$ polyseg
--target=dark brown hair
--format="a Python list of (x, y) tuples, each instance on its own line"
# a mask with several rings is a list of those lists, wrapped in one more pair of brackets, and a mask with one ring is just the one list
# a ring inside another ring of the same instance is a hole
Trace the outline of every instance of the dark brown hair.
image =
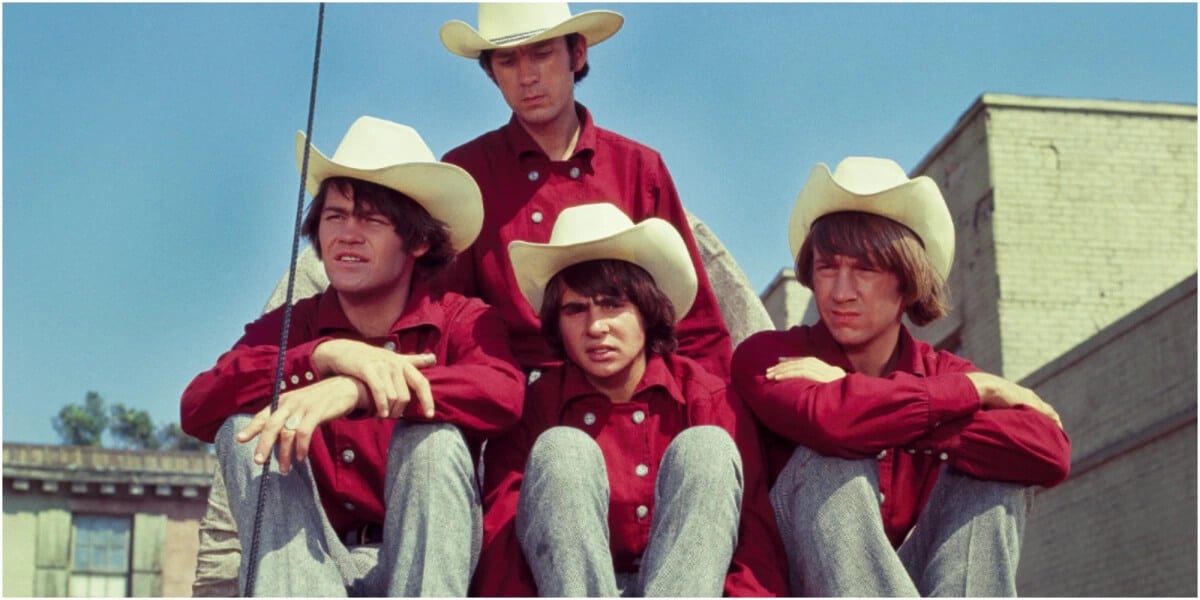
[(915, 325), (922, 326), (944, 316), (948, 311), (949, 296), (944, 281), (932, 264), (919, 237), (909, 228), (888, 218), (864, 212), (842, 211), (826, 215), (814, 221), (797, 257), (795, 274), (801, 284), (811, 289), (815, 251), (825, 256), (842, 255), (895, 274), (899, 281), (899, 292), (904, 299), (906, 313)]
[[(491, 58), (494, 50), (483, 50), (478, 58), (479, 65), (483, 69), (490, 79), (495, 80), (491, 65)], [(568, 54), (570, 58), (570, 68), (575, 69), (573, 52), (576, 45), (581, 37), (580, 33), (570, 33), (565, 36)], [(590, 70), (590, 64), (586, 61), (581, 68), (574, 72), (574, 78), (573, 80), (576, 84), (586, 77)]]
[(385, 217), (393, 224), (396, 234), (403, 240), (406, 251), (427, 243), (429, 250), (415, 261), (416, 269), (427, 275), (439, 271), (451, 262), (456, 254), (450, 244), (449, 231), (444, 223), (434, 218), (418, 203), (403, 193), (381, 185), (349, 177), (331, 177), (323, 181), (317, 194), (313, 199), (302, 224), (302, 233), (312, 244), (317, 256), (321, 258), (321, 247), (319, 239), (319, 226), (328, 191), (333, 185), (344, 195), (352, 199), (354, 204), (353, 215), (360, 216), (365, 212), (376, 212)]
[(559, 324), (559, 306), (566, 287), (585, 297), (594, 298), (606, 296), (620, 298), (634, 304), (641, 314), (644, 325), (647, 356), (652, 352), (665, 355), (675, 351), (677, 344), (674, 334), (675, 311), (671, 302), (657, 286), (649, 273), (639, 266), (626, 261), (605, 259), (578, 263), (562, 269), (547, 283), (540, 313), (542, 334), (559, 358), (566, 357)]

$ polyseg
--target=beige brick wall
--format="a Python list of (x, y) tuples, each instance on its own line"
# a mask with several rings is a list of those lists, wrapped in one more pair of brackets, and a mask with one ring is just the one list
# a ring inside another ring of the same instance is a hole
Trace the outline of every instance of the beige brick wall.
[(1195, 596), (1197, 579), (1196, 456), (1197, 345), (1196, 276), (1192, 276), (1022, 381), (1056, 407), (1072, 440), (1072, 475), (1063, 485), (1040, 493), (1028, 521), (1018, 580), (1021, 595), (1044, 596)]
[(1196, 195), (1196, 123), (1194, 106), (1189, 114), (1160, 110), (1161, 105), (1109, 103), (1083, 110), (998, 103), (985, 107), (994, 209), (992, 216), (995, 264), (999, 279), (999, 312), (1004, 375), (1017, 380), (1066, 351), (1194, 272), (1197, 264)]

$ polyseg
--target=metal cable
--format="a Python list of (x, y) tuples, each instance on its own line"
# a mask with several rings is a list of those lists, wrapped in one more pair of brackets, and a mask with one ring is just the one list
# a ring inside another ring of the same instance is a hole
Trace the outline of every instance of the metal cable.
[[(294, 284), (297, 266), (299, 241), (305, 198), (306, 184), (314, 116), (322, 38), (325, 5), (323, 1), (319, 6), (319, 12), (306, 131), (306, 135), (300, 177), (300, 186), (293, 235), (282, 329), (270, 407), (273, 414), (277, 409), (283, 378), (284, 364), (290, 326)], [(268, 452), (262, 470), (250, 549), (250, 559), (247, 570), (244, 596), (253, 596), (256, 581), (260, 535), (270, 469), (273, 452)]]

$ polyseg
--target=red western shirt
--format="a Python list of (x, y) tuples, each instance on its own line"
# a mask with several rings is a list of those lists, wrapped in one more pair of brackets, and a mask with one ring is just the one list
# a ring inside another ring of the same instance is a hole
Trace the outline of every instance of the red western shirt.
[[(1065, 433), (1049, 418), (1025, 405), (1010, 409), (984, 410), (974, 386), (964, 374), (978, 370), (971, 362), (914, 339), (906, 328), (901, 327), (898, 358), (892, 371), (879, 378), (858, 373), (823, 323), (794, 327), (787, 331), (758, 332), (740, 344), (733, 358), (734, 386), (762, 423), (774, 434), (766, 440), (772, 484), (798, 443), (824, 455), (855, 459), (878, 457), (882, 516), (888, 537), (897, 548), (917, 521), (944, 463), (976, 478), (1052, 487), (1065, 479), (1070, 466), (1070, 443)], [(814, 356), (847, 372), (843, 379), (823, 384), (803, 379), (768, 381), (764, 371), (783, 357)]]
[(680, 354), (694, 358), (712, 373), (728, 379), (731, 341), (670, 174), (657, 151), (594, 125), (590, 113), (580, 104), (575, 105), (583, 126), (573, 155), (567, 160), (550, 160), (514, 117), (503, 127), (483, 135), (447, 153), (443, 160), (465, 168), (481, 186), (485, 211), (482, 232), (471, 248), (460, 256), (448, 274), (451, 288), (470, 296), (478, 296), (499, 309), (509, 327), (514, 353), (524, 367), (548, 367), (559, 363), (540, 333), (538, 316), (521, 293), (509, 259), (508, 246), (513, 240), (548, 243), (554, 223), (564, 209), (582, 204), (608, 202), (620, 207), (635, 223), (654, 216), (674, 224), (683, 237), (696, 267), (699, 286), (694, 306), (676, 328)]
[[(461, 429), (476, 451), (481, 438), (508, 428), (519, 418), (524, 394), (524, 377), (508, 349), (506, 331), (496, 311), (480, 301), (451, 293), (433, 297), (424, 283), (415, 283), (405, 310), (385, 337), (368, 339), (359, 335), (347, 318), (333, 289), (297, 302), (293, 308), (284, 368), (286, 390), (316, 383), (322, 377), (312, 365), (312, 350), (321, 342), (336, 338), (360, 340), (376, 346), (393, 347), (400, 353), (433, 353), (438, 364), (420, 371), (428, 378), (435, 402), (435, 416), (431, 419), (421, 418), (415, 401), (407, 409), (405, 419), (450, 423)], [(384, 490), (388, 449), (395, 420), (374, 418), (356, 419), (340, 418), (322, 425), (314, 432), (308, 459), (330, 523), (340, 533), (369, 523), (384, 523)], [(211, 442), (224, 421), (233, 414), (253, 414), (270, 404), (284, 311), (282, 306), (249, 325), (233, 349), (221, 356), (213, 369), (197, 376), (182, 394), (181, 427), (192, 436)]]
[(782, 545), (767, 494), (766, 473), (754, 418), (724, 381), (704, 371), (696, 362), (678, 355), (665, 358), (654, 353), (630, 403), (614, 403), (595, 389), (573, 363), (547, 372), (528, 389), (524, 415), (518, 425), (502, 437), (490, 440), (485, 457), (483, 551), (474, 577), (473, 594), (485, 596), (537, 596), (537, 588), (516, 536), (515, 522), (520, 488), (529, 453), (538, 436), (551, 427), (565, 425), (579, 428), (594, 438), (604, 455), (610, 489), (609, 520), (610, 546), (615, 572), (636, 572), (648, 542), (655, 506), (655, 485), (664, 453), (675, 436), (690, 426), (715, 425), (727, 430), (742, 455), (744, 489), (738, 541), (724, 588), (727, 595), (750, 596), (787, 595), (786, 570)]

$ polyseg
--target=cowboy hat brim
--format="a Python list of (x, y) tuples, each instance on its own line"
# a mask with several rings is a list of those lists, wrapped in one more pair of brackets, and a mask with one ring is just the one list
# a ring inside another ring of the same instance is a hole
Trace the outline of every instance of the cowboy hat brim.
[(440, 28), (439, 35), (444, 45), (450, 52), (465, 58), (478, 58), (483, 51), (507, 48), (534, 43), (574, 33), (583, 35), (589, 47), (595, 46), (612, 36), (622, 27), (624, 18), (620, 13), (603, 10), (593, 10), (584, 12), (573, 16), (553, 27), (512, 34), (504, 37), (491, 40), (487, 39), (465, 22), (458, 20), (449, 21)]
[(657, 286), (673, 304), (676, 323), (687, 314), (695, 300), (698, 285), (695, 270), (681, 235), (670, 223), (662, 219), (652, 218), (610, 236), (573, 244), (557, 245), (515, 241), (509, 244), (509, 254), (520, 290), (533, 307), (534, 312), (540, 314), (546, 286), (559, 271), (572, 265), (593, 260), (609, 259), (622, 260), (638, 265), (649, 273)]
[[(367, 181), (401, 192), (418, 203), (433, 217), (447, 226), (450, 245), (456, 253), (460, 253), (471, 245), (480, 233), (483, 220), (482, 192), (473, 178), (464, 170), (456, 165), (440, 162), (411, 162), (374, 169), (361, 169), (339, 164), (324, 155), (314, 146), (309, 145), (310, 155), (305, 185), (309, 194), (314, 196), (318, 193), (322, 182), (331, 177), (346, 177)], [(303, 132), (297, 132), (295, 145), (298, 170), (302, 168), (306, 139)]]
[(927, 176), (919, 176), (894, 187), (869, 193), (847, 189), (835, 180), (827, 165), (819, 162), (812, 170), (809, 178), (797, 197), (789, 222), (789, 240), (793, 261), (795, 261), (813, 223), (822, 216), (835, 212), (852, 211), (870, 213), (888, 218), (909, 228), (919, 237), (933, 266), (945, 281), (948, 277), (953, 261), (955, 245), (955, 233), (952, 217), (936, 183)]

